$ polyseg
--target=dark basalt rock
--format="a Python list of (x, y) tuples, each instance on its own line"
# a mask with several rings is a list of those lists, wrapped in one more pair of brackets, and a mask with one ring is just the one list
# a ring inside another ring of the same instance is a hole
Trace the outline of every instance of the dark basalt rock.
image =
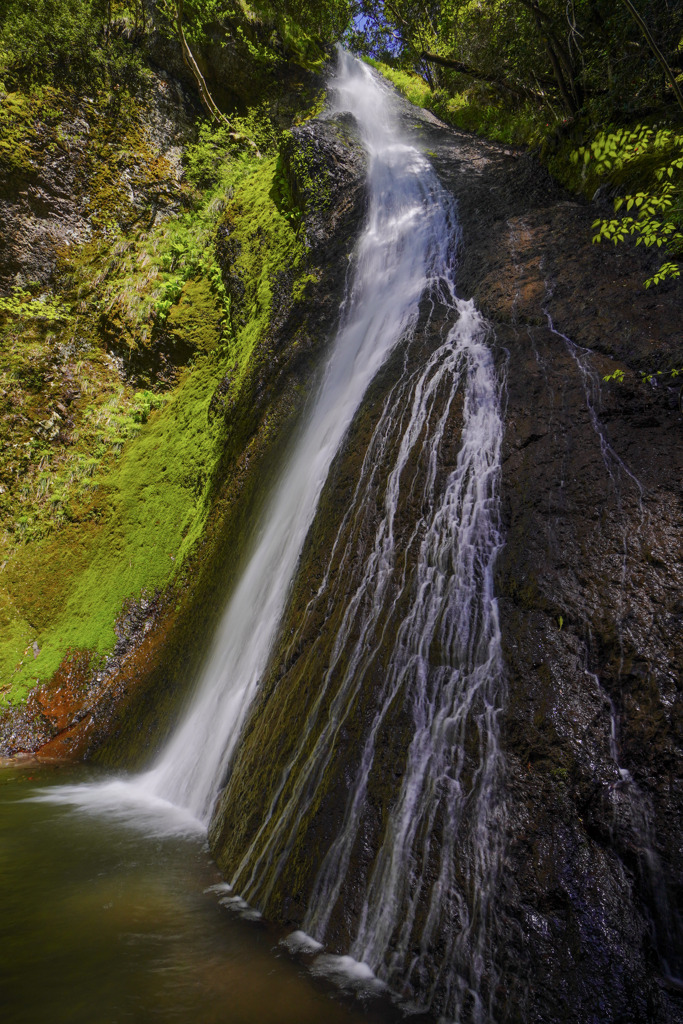
[(334, 249), (355, 232), (365, 207), (365, 186), (366, 156), (360, 143), (357, 126), (352, 114), (343, 114), (336, 117), (308, 121), (292, 130), (282, 147), (282, 159), (290, 191), (294, 202), (302, 212), (304, 238), (313, 258), (321, 261), (334, 256)]
[(503, 955), (501, 1020), (670, 1021), (683, 1019), (680, 999), (664, 976), (666, 967), (680, 975), (683, 936), (676, 910), (681, 888), (682, 768), (680, 698), (683, 635), (674, 626), (683, 577), (683, 547), (679, 526), (683, 464), (677, 390), (640, 384), (635, 373), (623, 387), (601, 384), (600, 378), (624, 363), (636, 371), (678, 366), (683, 356), (679, 317), (683, 294), (679, 283), (652, 295), (642, 286), (657, 259), (628, 247), (609, 249), (590, 245), (593, 208), (564, 195), (528, 157), (500, 148), (474, 146), (479, 173), (461, 181), (473, 141), (456, 132), (438, 136), (436, 166), (459, 200), (463, 232), (461, 281), (493, 321), (506, 387), (506, 429), (502, 489), (506, 545), (499, 563), (498, 581), (509, 690), (503, 737), (508, 761), (509, 839), (499, 942)]

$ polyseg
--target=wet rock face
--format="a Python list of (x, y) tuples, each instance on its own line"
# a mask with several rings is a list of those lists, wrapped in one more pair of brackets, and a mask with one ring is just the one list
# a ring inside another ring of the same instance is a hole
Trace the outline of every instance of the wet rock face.
[(502, 507), (506, 543), (497, 572), (509, 691), (503, 735), (508, 766), (508, 851), (499, 918), (504, 1020), (679, 1020), (682, 1010), (663, 974), (681, 972), (681, 933), (675, 910), (681, 887), (681, 663), (683, 635), (677, 626), (683, 571), (683, 547), (680, 529), (683, 423), (678, 408), (678, 388), (644, 386), (633, 372), (620, 387), (601, 381), (619, 365), (638, 371), (678, 366), (683, 356), (679, 317), (683, 295), (679, 284), (653, 294), (642, 286), (656, 259), (629, 248), (607, 250), (590, 244), (590, 224), (600, 211), (567, 198), (521, 155), (480, 148), (476, 173), (464, 188), (459, 174), (471, 143), (453, 133), (444, 150), (461, 147), (461, 156), (436, 165), (459, 200), (463, 227), (461, 281), (492, 320), (506, 384), (506, 435), (503, 456)]
[(365, 206), (365, 184), (366, 158), (360, 142), (355, 120), (350, 113), (333, 118), (312, 120), (294, 128), (283, 147), (282, 154), (288, 185), (295, 203), (302, 211), (304, 233), (306, 244), (314, 259), (322, 261), (357, 229)]
[[(293, 268), (282, 269), (275, 281), (270, 331), (253, 360), (256, 368), (252, 401), (263, 408), (294, 373), (309, 372), (338, 320), (348, 269), (348, 261), (361, 225), (366, 205), (366, 156), (356, 134), (352, 117), (313, 119), (293, 128), (282, 144), (278, 165), (280, 200), (298, 220), (298, 228), (306, 250), (305, 258), (308, 281), (302, 294), (294, 296), (292, 290), (296, 274)], [(219, 229), (217, 253), (226, 288), (231, 295), (233, 315), (239, 321), (250, 314), (244, 303), (245, 286), (233, 269), (238, 253), (230, 225), (228, 221)], [(212, 405), (211, 416), (221, 408), (227, 416), (235, 414), (224, 405), (223, 397), (229, 389), (229, 373), (218, 386)]]
[[(501, 715), (505, 810), (503, 871), (493, 897), (491, 954), (485, 969), (485, 988), (497, 1022), (671, 1022), (683, 1020), (681, 997), (670, 975), (681, 975), (681, 826), (683, 805), (680, 699), (683, 633), (681, 629), (683, 428), (677, 387), (642, 385), (638, 372), (683, 364), (680, 282), (652, 292), (643, 288), (657, 257), (631, 248), (592, 247), (590, 224), (601, 212), (562, 193), (528, 156), (446, 129), (406, 108), (406, 130), (431, 152), (439, 175), (458, 199), (462, 233), (459, 284), (461, 294), (474, 297), (489, 319), (504, 391), (505, 420), (500, 513), (506, 542), (496, 572), (508, 695)], [(349, 504), (373, 420), (393, 382), (388, 366), (376, 383), (333, 470), (304, 557), (273, 668), (249, 720), (231, 779), (211, 825), (211, 846), (228, 879), (233, 877), (267, 815), (294, 746), (313, 742), (297, 730), (317, 698), (316, 681), (326, 669), (338, 609), (332, 606), (296, 631), (327, 567), (336, 531)], [(288, 859), (274, 888), (265, 862), (249, 882), (268, 915), (300, 926), (321, 860), (339, 828), (373, 696), (382, 685), (381, 656), (374, 676), (365, 682), (354, 728), (339, 738), (336, 754), (292, 837)], [(328, 932), (331, 946), (345, 952), (361, 911), (357, 894), (364, 889), (404, 751), (406, 717), (397, 706), (390, 713), (359, 843)], [(426, 993), (439, 975), (439, 945), (422, 982)], [(601, 381), (618, 366), (633, 371), (620, 386)], [(355, 591), (352, 572), (334, 585), (344, 601)], [(377, 513), (370, 507), (360, 534), (371, 537)], [(456, 403), (450, 427), (456, 439), (460, 428)]]
[[(30, 159), (20, 166), (0, 165), (0, 235), (4, 242), (0, 255), (0, 290), (6, 292), (14, 285), (23, 286), (30, 282), (51, 283), (60, 249), (86, 241), (92, 233), (91, 215), (97, 215), (99, 201), (109, 202), (110, 196), (96, 194), (103, 184), (96, 178), (102, 166), (95, 148), (102, 143), (102, 119), (108, 116), (86, 97), (80, 100), (73, 109), (61, 111), (58, 122), (54, 122), (54, 110), (45, 124), (36, 119), (30, 140)], [(158, 181), (144, 179), (133, 161), (119, 173), (115, 163), (108, 169), (112, 181), (107, 187), (125, 199), (131, 221), (145, 214), (145, 225), (153, 217), (178, 210), (178, 196), (174, 194), (182, 173), (181, 158), (182, 144), (194, 135), (195, 104), (179, 82), (160, 72), (152, 77), (144, 97), (140, 97), (140, 107), (144, 112), (144, 141), (147, 159), (164, 161), (164, 173)], [(140, 153), (140, 165), (146, 158)]]

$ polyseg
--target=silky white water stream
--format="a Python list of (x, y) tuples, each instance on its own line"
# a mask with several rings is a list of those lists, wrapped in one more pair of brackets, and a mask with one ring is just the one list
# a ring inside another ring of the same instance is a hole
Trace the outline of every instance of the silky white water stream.
[[(308, 611), (315, 616), (319, 600), (329, 607), (344, 602), (353, 565), (363, 565), (362, 576), (347, 601), (325, 671), (317, 684), (317, 697), (301, 727), (302, 736), (317, 737), (282, 767), (281, 782), (268, 813), (234, 875), (235, 887), (260, 903), (269, 899), (305, 825), (312, 793), (323, 787), (343, 732), (353, 733), (356, 710), (376, 674), (388, 636), (391, 651), (365, 732), (355, 773), (348, 772), (348, 796), (343, 821), (323, 858), (303, 925), (309, 934), (324, 942), (334, 910), (356, 883), (352, 864), (367, 825), (368, 795), (387, 719), (399, 704), (408, 709), (409, 733), (405, 762), (394, 765), (398, 779), (388, 805), (381, 845), (373, 859), (350, 952), (392, 986), (407, 992), (421, 989), (420, 1002), (455, 1017), (468, 999), (474, 1020), (489, 1019), (480, 994), (488, 943), (491, 909), (501, 862), (504, 809), (499, 788), (502, 766), (497, 720), (505, 690), (493, 572), (500, 547), (497, 500), (502, 434), (498, 381), (482, 320), (471, 304), (458, 300), (444, 276), (438, 288), (440, 302), (453, 310), (455, 323), (426, 362), (404, 376), (388, 397), (367, 452), (351, 505), (337, 535), (334, 574), (328, 572)], [(439, 470), (458, 401), (462, 401), (462, 438), (456, 465), (444, 478)], [(357, 547), (366, 508), (381, 487), (382, 509), (369, 554)], [(417, 493), (422, 512), (407, 541), (398, 537), (401, 503)], [(384, 486), (378, 485), (377, 468), (393, 450), (393, 462)], [(443, 949), (435, 964), (434, 947)]]
[[(281, 777), (262, 824), (232, 877), (236, 889), (262, 906), (271, 897), (306, 825), (312, 794), (323, 790), (343, 733), (353, 733), (357, 707), (380, 678), (355, 771), (344, 764), (348, 798), (341, 828), (331, 837), (314, 885), (303, 927), (317, 940), (325, 941), (336, 904), (359, 884), (352, 867), (367, 824), (368, 794), (387, 717), (398, 703), (409, 709), (408, 743), (389, 805), (382, 808), (385, 828), (366, 885), (350, 953), (393, 987), (420, 993), (420, 1002), (456, 1018), (466, 1001), (474, 1020), (488, 1019), (488, 1008), (481, 994), (490, 937), (490, 917), (501, 861), (504, 810), (499, 789), (502, 767), (497, 721), (505, 690), (493, 572), (501, 541), (498, 525), (498, 492), (502, 435), (501, 386), (487, 339), (487, 327), (474, 306), (456, 296), (451, 242), (455, 224), (455, 207), (430, 166), (402, 147), (408, 166), (420, 171), (419, 190), (424, 197), (430, 271), (420, 283), (425, 309), (420, 336), (435, 335), (428, 358), (406, 363), (404, 372), (386, 397), (349, 506), (338, 531), (325, 575), (306, 613), (323, 622), (336, 608), (344, 608), (334, 635), (323, 638), (325, 669), (316, 680), (316, 697), (299, 729), (307, 741), (281, 768)], [(460, 433), (456, 466), (444, 473), (445, 454), (456, 422)], [(399, 525), (406, 501), (419, 510), (406, 539)], [(367, 508), (381, 508), (371, 545), (365, 546)], [(439, 311), (431, 326), (429, 310)]]

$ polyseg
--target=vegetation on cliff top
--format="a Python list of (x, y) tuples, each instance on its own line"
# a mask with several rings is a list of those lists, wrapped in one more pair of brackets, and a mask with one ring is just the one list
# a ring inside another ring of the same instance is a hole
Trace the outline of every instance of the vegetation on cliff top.
[(616, 213), (633, 198), (635, 205), (629, 222), (620, 217), (600, 221), (599, 237), (616, 241), (631, 233), (644, 244), (662, 247), (666, 255), (650, 285), (678, 275), (683, 249), (683, 180), (681, 130), (683, 111), (683, 9), (664, 0), (607, 2), (600, 0), (575, 0), (568, 5), (558, 0), (453, 0), (416, 5), (410, 0), (394, 0), (390, 3), (359, 0), (358, 8), (362, 13), (348, 39), (356, 51), (378, 61), (380, 69), (414, 102), (427, 107), (449, 123), (500, 141), (534, 146), (553, 175), (564, 185), (589, 197), (602, 185), (615, 200)]

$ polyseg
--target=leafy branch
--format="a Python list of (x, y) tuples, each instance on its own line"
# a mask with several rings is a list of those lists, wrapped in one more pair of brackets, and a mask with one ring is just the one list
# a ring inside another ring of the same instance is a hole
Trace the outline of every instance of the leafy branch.
[[(571, 155), (572, 162), (588, 165), (592, 160), (596, 173), (610, 177), (614, 181), (638, 165), (648, 170), (648, 176), (654, 187), (616, 198), (614, 205), (614, 212), (624, 211), (619, 218), (596, 220), (592, 226), (596, 232), (592, 242), (612, 241), (615, 245), (624, 241), (628, 235), (636, 236), (636, 245), (664, 247), (670, 254), (677, 255), (683, 248), (683, 235), (676, 220), (671, 217), (671, 213), (680, 215), (680, 206), (683, 199), (683, 136), (669, 129), (654, 129), (640, 125), (633, 130), (623, 129), (610, 133), (601, 133), (587, 146), (582, 146)], [(680, 262), (669, 259), (662, 263), (654, 275), (645, 281), (646, 289), (667, 279), (680, 277)]]
[(205, 78), (200, 69), (187, 39), (184, 27), (184, 0), (162, 0), (161, 7), (169, 21), (173, 24), (179, 41), (184, 62), (193, 75), (202, 102), (212, 121), (225, 127), (233, 141), (252, 147), (257, 157), (261, 156), (258, 147), (252, 138), (236, 130), (231, 121), (219, 108), (210, 91)]
[[(640, 377), (641, 383), (650, 383), (656, 378), (661, 377), (673, 379), (683, 375), (683, 369), (671, 368), (670, 370), (664, 371), (660, 370), (650, 372), (640, 371)], [(610, 374), (603, 376), (602, 381), (608, 383), (613, 382), (621, 384), (624, 383), (626, 372), (622, 368), (617, 368)]]

